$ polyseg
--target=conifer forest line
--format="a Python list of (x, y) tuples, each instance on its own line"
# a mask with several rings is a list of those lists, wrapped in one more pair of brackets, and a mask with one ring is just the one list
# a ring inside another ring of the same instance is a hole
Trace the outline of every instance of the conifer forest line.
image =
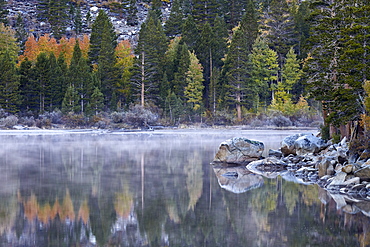
[[(40, 128), (62, 123), (70, 127), (87, 126), (105, 127), (113, 123), (117, 127), (137, 127), (149, 125), (178, 125), (184, 123), (197, 123), (229, 125), (236, 124), (290, 126), (315, 126), (324, 117), (325, 125), (338, 127), (349, 122), (358, 122), (365, 131), (370, 123), (368, 115), (370, 109), (369, 52), (370, 39), (369, 21), (370, 5), (367, 0), (342, 0), (338, 1), (320, 0), (247, 0), (239, 1), (207, 0), (137, 1), (133, 0), (109, 1), (96, 1), (98, 7), (95, 13), (90, 13), (89, 1), (54, 1), (38, 0), (36, 20), (50, 26), (49, 33), (42, 33), (27, 29), (27, 23), (20, 13), (17, 18), (9, 18), (8, 1), (0, 1), (0, 109), (0, 125), (9, 127), (13, 124), (36, 125)], [(128, 26), (140, 26), (139, 32), (128, 39), (122, 39), (111, 20), (118, 20)], [(144, 20), (140, 19), (143, 7), (146, 11)]]

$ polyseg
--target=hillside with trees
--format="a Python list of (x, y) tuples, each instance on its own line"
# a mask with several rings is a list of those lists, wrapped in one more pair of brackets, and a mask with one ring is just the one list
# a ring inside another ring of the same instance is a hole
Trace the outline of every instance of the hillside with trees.
[[(201, 0), (144, 1), (136, 0), (96, 1), (25, 1), (37, 7), (34, 13), (28, 13), (27, 18), (33, 20), (37, 29), (27, 21), (23, 9), (16, 17), (9, 5), (16, 6), (16, 1), (2, 1), (0, 16), (0, 71), (0, 126), (11, 127), (15, 124), (48, 128), (56, 124), (63, 124), (69, 127), (86, 126), (120, 128), (144, 127), (150, 125), (178, 126), (182, 124), (231, 125), (238, 124), (256, 127), (265, 125), (282, 126), (318, 126), (323, 116), (325, 128), (332, 135), (355, 133), (355, 128), (368, 129), (369, 58), (369, 15), (370, 5), (367, 1), (289, 0), (245, 0), (241, 1)], [(139, 31), (130, 31), (130, 36), (124, 35), (128, 28)]]

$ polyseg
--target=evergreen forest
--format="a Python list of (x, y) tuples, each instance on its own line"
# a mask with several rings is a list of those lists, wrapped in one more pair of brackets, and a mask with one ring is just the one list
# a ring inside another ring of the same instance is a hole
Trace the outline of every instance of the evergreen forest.
[[(86, 1), (64, 1), (39, 0), (37, 7), (37, 21), (49, 23), (51, 29), (50, 33), (37, 34), (27, 29), (21, 17), (11, 23), (7, 20), (6, 0), (0, 0), (0, 126), (11, 127), (16, 124), (48, 128), (56, 124), (64, 124), (70, 127), (91, 126), (105, 128), (113, 126), (117, 128), (144, 127), (153, 125), (176, 126), (183, 124), (228, 125), (243, 124), (255, 127), (264, 125), (287, 126), (318, 126), (323, 116), (326, 129), (330, 129), (332, 133), (344, 132), (349, 123), (354, 123), (366, 130), (370, 124), (370, 100), (369, 96), (370, 90), (370, 34), (369, 25), (370, 3), (366, 0), (187, 0), (146, 1), (132, 0), (99, 1), (100, 7), (96, 15), (82, 14), (81, 9), (86, 8)], [(131, 26), (140, 24), (140, 32), (131, 40), (120, 39), (108, 13), (114, 13)], [(140, 11), (139, 5), (147, 10), (144, 21), (138, 18)], [(170, 6), (168, 14), (164, 15), (166, 6)]]

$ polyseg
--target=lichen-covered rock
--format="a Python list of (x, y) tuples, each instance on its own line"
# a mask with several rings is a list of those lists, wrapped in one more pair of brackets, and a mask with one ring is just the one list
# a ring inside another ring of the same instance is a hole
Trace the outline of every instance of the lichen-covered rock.
[(289, 136), (283, 139), (281, 146), (281, 150), (282, 152), (285, 156), (290, 154), (299, 155), (303, 155), (313, 153), (317, 153), (324, 149), (328, 146), (326, 142), (320, 138), (317, 137), (312, 134), (306, 134), (300, 133), (302, 134), (297, 134)]
[(216, 154), (213, 163), (230, 163), (244, 165), (250, 162), (258, 159), (261, 157), (264, 150), (264, 145), (262, 142), (251, 140), (241, 137), (236, 137), (225, 141), (220, 144), (218, 152)]
[(324, 149), (328, 146), (325, 141), (311, 134), (312, 135), (305, 135), (301, 136), (295, 141), (294, 145), (296, 152), (297, 155), (303, 155), (311, 153), (317, 153)]

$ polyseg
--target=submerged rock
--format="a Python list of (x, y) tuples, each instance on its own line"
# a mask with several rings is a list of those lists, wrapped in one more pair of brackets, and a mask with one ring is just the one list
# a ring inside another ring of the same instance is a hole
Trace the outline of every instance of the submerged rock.
[(215, 156), (213, 163), (227, 163), (244, 165), (252, 161), (257, 160), (261, 157), (264, 150), (264, 145), (262, 142), (250, 140), (246, 138), (240, 137), (236, 137), (225, 141), (220, 144), (219, 149)]

